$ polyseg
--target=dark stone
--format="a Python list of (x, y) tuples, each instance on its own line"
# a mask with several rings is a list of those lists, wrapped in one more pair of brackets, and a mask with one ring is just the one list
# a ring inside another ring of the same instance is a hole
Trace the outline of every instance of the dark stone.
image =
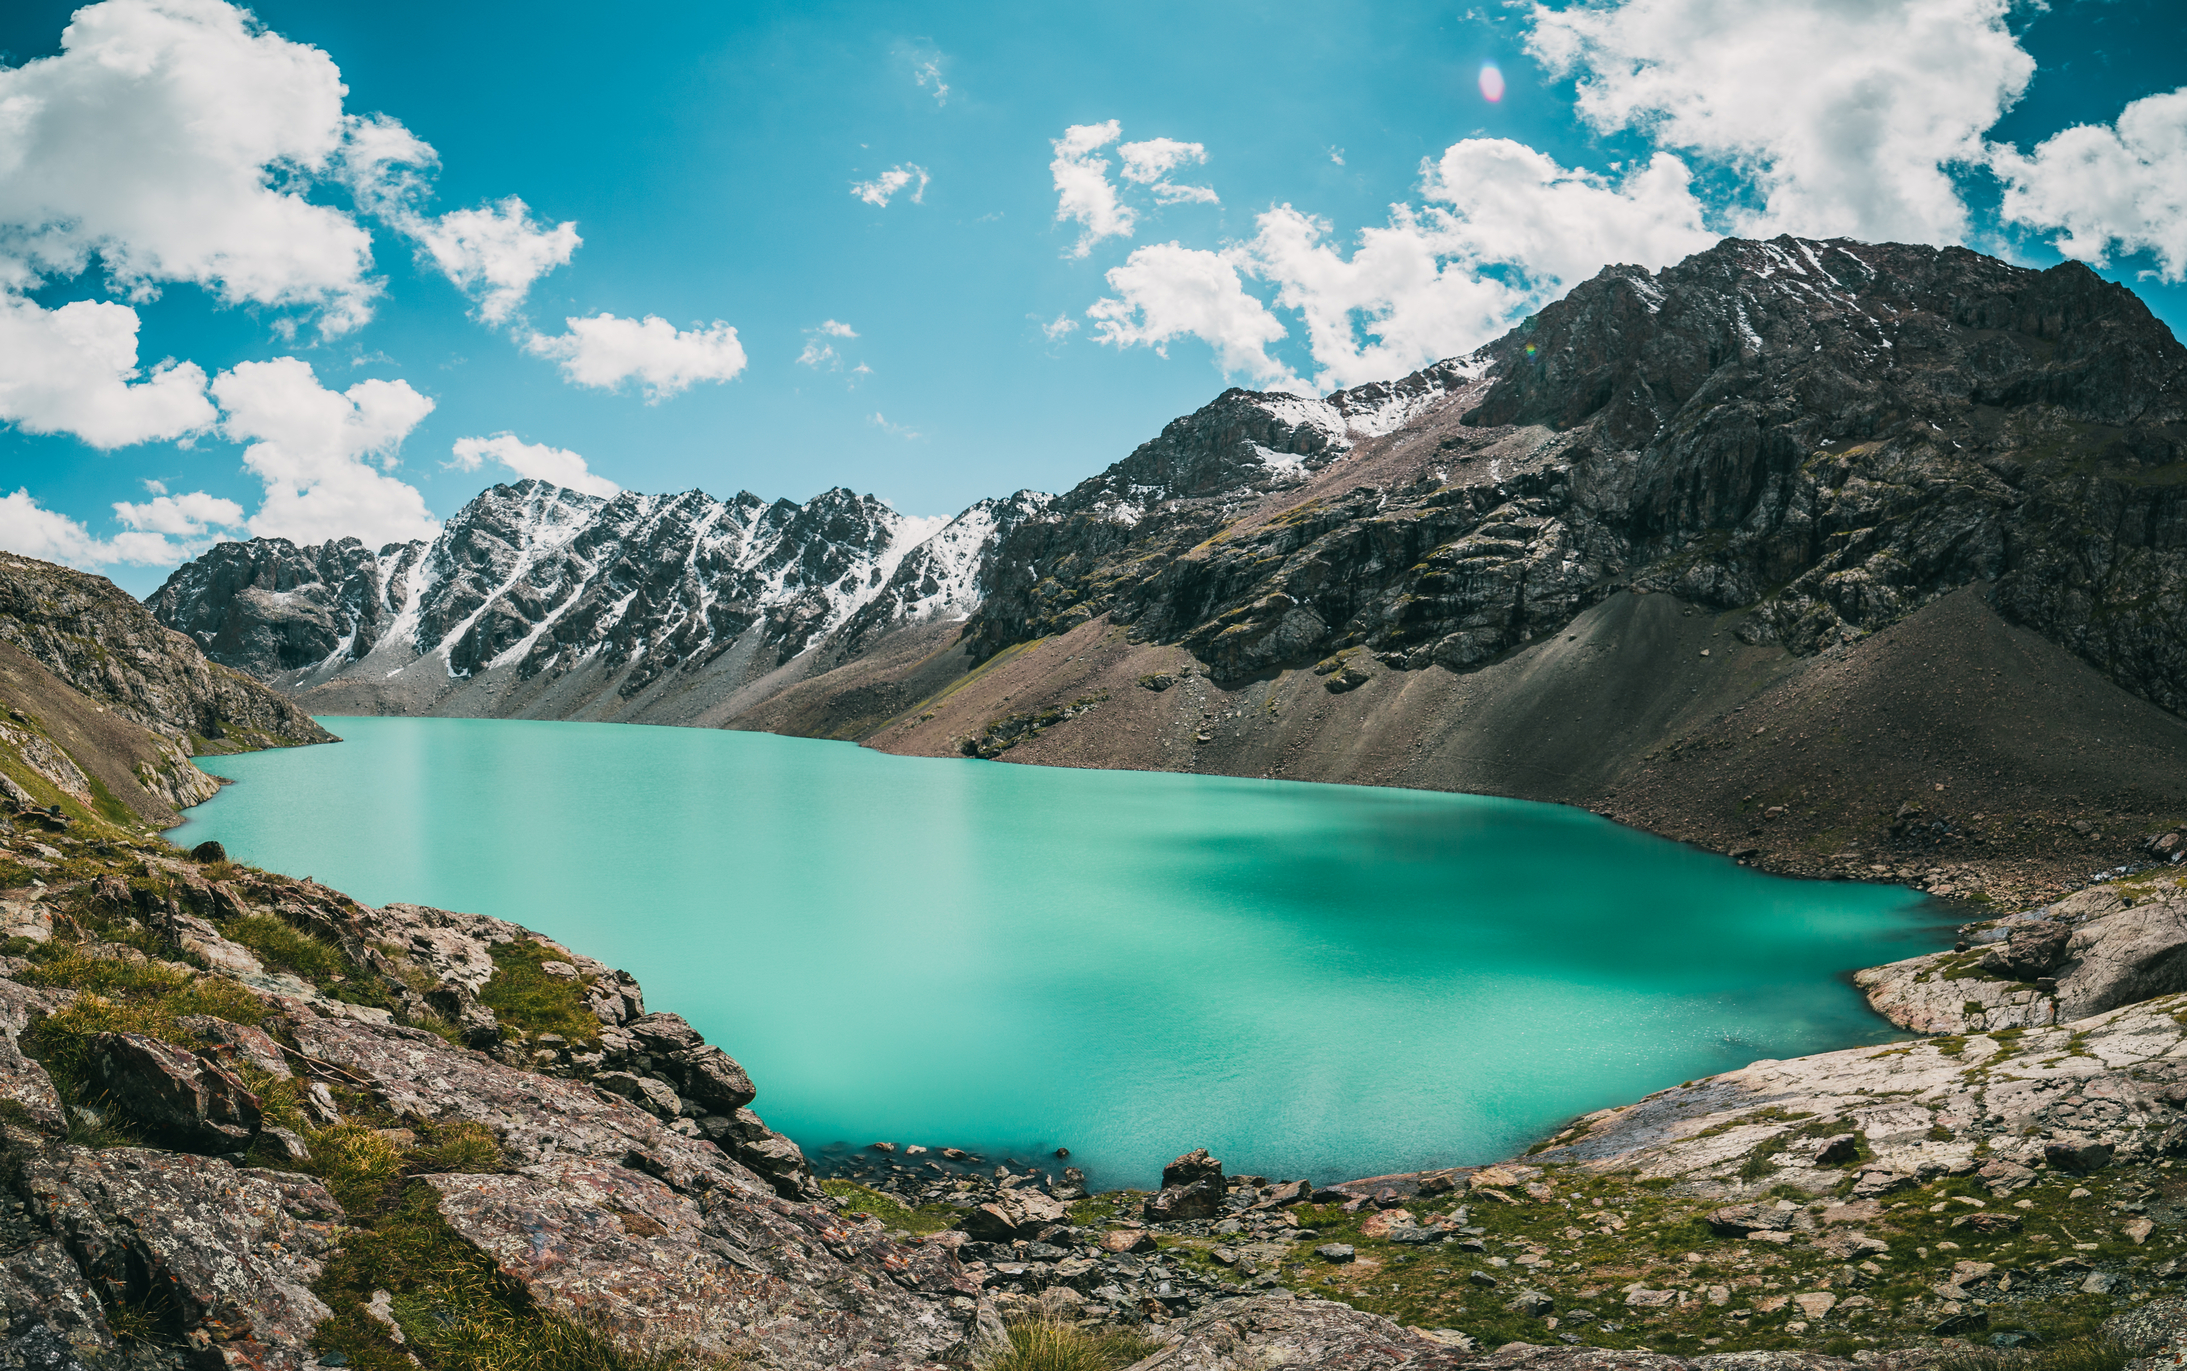
[(1224, 1209), (1224, 1195), (1219, 1178), (1203, 1179), (1186, 1186), (1167, 1186), (1145, 1201), (1142, 1208), (1143, 1218), (1150, 1223), (1216, 1218)]
[(1318, 1246), (1313, 1249), (1315, 1255), (1328, 1262), (1339, 1264), (1354, 1261), (1356, 1254), (1354, 1247), (1348, 1244), (1331, 1243)]
[(103, 1089), (137, 1120), (186, 1150), (227, 1152), (243, 1149), (255, 1137), (261, 1124), (260, 1103), (237, 1076), (191, 1052), (140, 1033), (102, 1033), (93, 1036), (89, 1044), (96, 1073)]
[(2110, 1165), (2114, 1155), (2114, 1149), (2111, 1145), (2093, 1142), (2062, 1142), (2045, 1145), (2044, 1154), (2046, 1163), (2054, 1169), (2088, 1174)]
[(2033, 981), (2056, 969), (2065, 959), (2072, 931), (2064, 925), (2045, 922), (2011, 929), (2003, 943), (1992, 946), (1979, 961), (1980, 969), (2020, 981)]
[(1821, 1143), (1814, 1155), (1813, 1161), (1816, 1166), (1838, 1165), (1858, 1160), (1858, 1139), (1856, 1135), (1848, 1133), (1829, 1137)]
[(1189, 1186), (1202, 1180), (1211, 1180), (1220, 1188), (1223, 1180), (1222, 1165), (1202, 1148), (1179, 1157), (1165, 1167), (1162, 1173), (1163, 1188)]
[(201, 864), (208, 864), (227, 861), (227, 854), (223, 845), (218, 840), (207, 840), (193, 848), (190, 853), (191, 859)]

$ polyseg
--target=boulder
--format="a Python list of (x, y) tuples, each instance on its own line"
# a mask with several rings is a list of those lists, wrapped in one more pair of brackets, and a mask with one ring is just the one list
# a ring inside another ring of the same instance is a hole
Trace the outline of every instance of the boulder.
[(229, 860), (224, 847), (218, 840), (207, 840), (194, 847), (190, 853), (191, 859), (202, 864), (209, 864)]
[[(742, 1067), (718, 1047), (702, 1045), (675, 1053), (670, 1060), (681, 1076), (685, 1095), (717, 1112), (730, 1113), (751, 1103), (757, 1091)], [(655, 1015), (647, 1018), (675, 1018), (671, 1015)]]
[(1203, 1148), (1180, 1156), (1164, 1167), (1162, 1174), (1162, 1188), (1186, 1187), (1203, 1180), (1212, 1180), (1220, 1190), (1223, 1179), (1222, 1165)]
[(670, 1055), (704, 1046), (703, 1037), (678, 1014), (661, 1012), (647, 1014), (624, 1025), (646, 1051), (660, 1055)]
[(1258, 1211), (1288, 1206), (1307, 1201), (1312, 1193), (1311, 1183), (1303, 1179), (1283, 1183), (1266, 1188), (1252, 1207)]
[(1985, 1162), (1976, 1173), (1977, 1178), (1991, 1194), (2002, 1197), (2011, 1195), (2033, 1183), (2036, 1178), (2036, 1172), (2025, 1166), (2002, 1158)]
[(1204, 1179), (1186, 1186), (1168, 1186), (1148, 1198), (1142, 1206), (1142, 1214), (1147, 1223), (1211, 1219), (1223, 1212), (1224, 1193), (1219, 1179)]
[(245, 1148), (260, 1129), (260, 1103), (235, 1074), (185, 1049), (137, 1032), (94, 1034), (89, 1044), (94, 1070), (104, 1091), (135, 1119), (187, 1150), (232, 1151)]
[(2012, 928), (2004, 941), (1992, 946), (1980, 959), (1979, 965), (1982, 970), (2017, 981), (2032, 981), (2047, 975), (2064, 961), (2073, 930), (2064, 925), (2046, 921)]
[(332, 1311), (310, 1292), (337, 1234), (342, 1212), (318, 1180), (296, 1175), (236, 1168), (215, 1159), (132, 1148), (93, 1151), (66, 1147), (33, 1159), (24, 1172), (33, 1207), (71, 1253), (92, 1287), (111, 1302), (158, 1302), (182, 1339), (207, 1351), (197, 1365), (240, 1367), (300, 1367), (312, 1332)]
[(2072, 932), (2057, 989), (2060, 1021), (2078, 1019), (2187, 988), (2187, 895), (2120, 909), (2087, 922)]
[(2087, 1173), (2100, 1170), (2109, 1165), (2115, 1155), (2112, 1145), (2090, 1141), (2069, 1141), (2048, 1143), (2044, 1149), (2044, 1159), (2047, 1165), (2054, 1169), (2078, 1173)]
[(1157, 1244), (1152, 1234), (1144, 1229), (1116, 1229), (1103, 1234), (1099, 1244), (1103, 1250), (1113, 1254), (1134, 1254), (1151, 1252), (1157, 1250)]
[(627, 1072), (602, 1072), (593, 1078), (594, 1084), (613, 1094), (632, 1101), (660, 1119), (674, 1119), (680, 1114), (681, 1103), (673, 1089), (661, 1081)]
[(195, 1040), (199, 1054), (230, 1070), (246, 1065), (277, 1079), (288, 1079), (292, 1074), (277, 1041), (262, 1029), (209, 1016), (195, 1015), (178, 1018), (177, 1024)]
[(1353, 1245), (1337, 1243), (1327, 1243), (1313, 1248), (1315, 1255), (1328, 1262), (1340, 1264), (1352, 1262), (1357, 1255)]
[(1507, 1310), (1536, 1318), (1545, 1316), (1555, 1309), (1555, 1301), (1550, 1295), (1535, 1289), (1523, 1289), (1503, 1307)]
[(1750, 1204), (1720, 1208), (1706, 1215), (1706, 1221), (1713, 1231), (1723, 1236), (1744, 1237), (1759, 1231), (1782, 1231), (1788, 1226), (1786, 1213), (1766, 1204)]
[(1000, 1194), (993, 1200), (972, 1209), (955, 1225), (977, 1240), (993, 1242), (1009, 1242), (1021, 1238), (1029, 1240), (1036, 1238), (1043, 1229), (1069, 1223), (1068, 1212), (1063, 1205), (1037, 1191), (1011, 1190)]
[(1812, 1158), (1813, 1166), (1834, 1166), (1857, 1160), (1859, 1136), (1850, 1132), (1827, 1137), (1817, 1148)]

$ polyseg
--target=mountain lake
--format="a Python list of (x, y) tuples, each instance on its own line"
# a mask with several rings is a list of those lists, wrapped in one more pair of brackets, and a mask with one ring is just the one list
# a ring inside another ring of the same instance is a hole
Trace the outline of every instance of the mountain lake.
[(699, 729), (509, 720), (323, 718), (344, 743), (200, 760), (233, 782), (169, 836), (183, 847), (218, 838), (238, 861), (320, 881), (368, 902), (408, 901), (508, 918), (638, 977), (650, 1009), (678, 1012), (747, 1067), (761, 1093), (752, 1108), (816, 1156), (882, 1139), (1029, 1160), (1065, 1146), (1096, 1187), (1153, 1184), (1164, 1161), (1205, 1145), (1234, 1172), (1331, 1180), (1514, 1156), (1573, 1116), (1744, 1064), (1902, 1037), (1865, 1007), (1844, 973), (1947, 945), (1947, 912), (1906, 888), (1784, 879), (1566, 807), (1487, 797), (1292, 782), (894, 757), (843, 743)]

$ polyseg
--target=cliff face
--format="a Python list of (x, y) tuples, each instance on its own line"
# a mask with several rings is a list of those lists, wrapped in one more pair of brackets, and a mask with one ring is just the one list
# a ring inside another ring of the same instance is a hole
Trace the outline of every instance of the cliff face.
[(105, 579), (22, 557), (0, 553), (0, 637), (88, 699), (163, 737), (188, 743), (194, 734), (216, 751), (333, 740), (296, 705), (243, 672), (210, 661), (193, 642), (160, 624), (142, 605)]
[[(1181, 643), (1226, 678), (1308, 661), (1358, 645), (1396, 669), (1469, 669), (1553, 631), (1613, 591), (1637, 585), (1740, 616), (1739, 637), (1805, 654), (1873, 632), (1961, 585), (1984, 583), (2005, 615), (2072, 649), (2130, 691), (2176, 712), (2187, 700), (2187, 601), (2180, 594), (2187, 557), (2187, 353), (2132, 294), (2073, 264), (2038, 273), (1955, 249), (1783, 240), (1725, 243), (1659, 274), (1613, 267), (1478, 354), (1398, 383), (1422, 397), (1388, 435), (1357, 446), (1306, 491), (1273, 497), (1239, 481), (1234, 453), (1255, 440), (1227, 420), (1259, 399), (1235, 391), (1056, 503), (997, 547), (998, 585), (967, 631), (981, 656), (1102, 613), (1144, 638)], [(1120, 489), (1145, 489), (1147, 510), (1122, 513)]]

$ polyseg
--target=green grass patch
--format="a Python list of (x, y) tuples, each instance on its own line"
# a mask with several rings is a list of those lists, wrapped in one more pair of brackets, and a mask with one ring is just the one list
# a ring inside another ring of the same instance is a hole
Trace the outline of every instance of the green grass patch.
[(312, 934), (295, 928), (277, 915), (255, 914), (229, 921), (222, 928), (223, 935), (249, 949), (270, 968), (291, 973), (320, 987), (346, 972), (346, 964), (339, 950)]
[(28, 868), (12, 860), (0, 859), (0, 888), (10, 888), (28, 886), (40, 877)]
[(1158, 1350), (1163, 1345), (1131, 1330), (1084, 1331), (1064, 1323), (1041, 1320), (1022, 1322), (1007, 1327), (1008, 1349), (998, 1349), (976, 1362), (977, 1371), (1120, 1371)]
[(550, 1032), (559, 1034), (572, 1043), (590, 1043), (598, 1039), (600, 1022), (583, 1004), (587, 983), (578, 978), (552, 975), (540, 969), (544, 962), (562, 960), (563, 953), (527, 938), (495, 945), (490, 951), (497, 969), (478, 995), (481, 1002), (493, 1010), (499, 1023), (506, 1029), (513, 1029), (531, 1037)]
[(908, 1208), (892, 1197), (849, 1180), (825, 1179), (820, 1182), (827, 1193), (847, 1202), (851, 1210), (865, 1212), (888, 1228), (906, 1230), (917, 1235), (949, 1229), (964, 1212), (945, 1205), (937, 1204)]

